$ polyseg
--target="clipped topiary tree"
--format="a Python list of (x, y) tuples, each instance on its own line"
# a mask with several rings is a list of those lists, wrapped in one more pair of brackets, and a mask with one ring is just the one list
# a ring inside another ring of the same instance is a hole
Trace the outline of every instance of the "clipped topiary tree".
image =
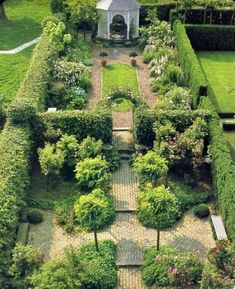
[(94, 235), (96, 250), (99, 252), (98, 240), (97, 235), (97, 231), (113, 221), (115, 214), (114, 207), (111, 199), (107, 197), (101, 189), (96, 189), (91, 193), (85, 196), (81, 196), (76, 203), (74, 208), (75, 214), (77, 220), (79, 225), (83, 228), (89, 231), (93, 231)]
[(41, 168), (42, 173), (47, 176), (47, 190), (50, 180), (50, 178), (54, 176), (59, 175), (64, 162), (64, 156), (60, 151), (56, 151), (55, 145), (54, 145), (47, 143), (44, 148), (39, 148), (38, 150), (39, 160)]
[(160, 229), (168, 227), (174, 224), (181, 214), (180, 211), (180, 206), (177, 197), (173, 194), (167, 189), (163, 186), (155, 188), (151, 187), (153, 186), (148, 186), (146, 191), (140, 193), (138, 197), (138, 217), (143, 224), (149, 226), (157, 228), (157, 250), (159, 250), (160, 244)]
[(78, 151), (78, 159), (82, 160), (86, 158), (94, 158), (101, 154), (102, 152), (103, 147), (103, 143), (102, 140), (96, 140), (95, 138), (88, 136), (80, 143)]
[(61, 137), (61, 139), (57, 142), (56, 147), (56, 151), (60, 154), (58, 155), (63, 155), (64, 160), (66, 164), (70, 167), (74, 167), (76, 163), (76, 160), (78, 148), (78, 142), (75, 136), (66, 134)]
[(101, 157), (102, 156), (98, 156), (95, 158), (86, 158), (78, 163), (75, 170), (75, 177), (77, 181), (78, 185), (81, 190), (85, 192), (89, 192), (96, 188), (100, 188), (104, 189), (108, 188), (108, 184), (110, 179), (109, 166), (106, 160)]
[(148, 153), (144, 155), (140, 155), (136, 157), (133, 167), (134, 171), (139, 178), (142, 183), (145, 183), (150, 182), (154, 185), (156, 185), (164, 181), (167, 175), (168, 169), (168, 163), (166, 159), (159, 156), (159, 154), (153, 151), (149, 151)]

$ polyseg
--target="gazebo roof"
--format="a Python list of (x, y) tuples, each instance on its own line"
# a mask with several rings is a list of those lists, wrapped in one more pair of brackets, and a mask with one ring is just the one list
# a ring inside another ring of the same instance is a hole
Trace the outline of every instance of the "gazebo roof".
[(96, 8), (101, 10), (116, 11), (125, 11), (136, 10), (140, 9), (140, 4), (135, 0), (102, 0), (98, 2)]

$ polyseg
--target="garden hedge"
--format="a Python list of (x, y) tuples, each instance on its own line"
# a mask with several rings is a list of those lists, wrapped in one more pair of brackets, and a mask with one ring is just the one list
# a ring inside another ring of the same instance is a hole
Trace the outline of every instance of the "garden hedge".
[(233, 161), (228, 147), (227, 142), (224, 137), (222, 127), (221, 129), (220, 124), (219, 117), (211, 101), (207, 98), (202, 98), (201, 102), (200, 107), (204, 109), (210, 109), (212, 115), (211, 119), (209, 123), (210, 144), (210, 152), (212, 156), (213, 178), (214, 187), (218, 201), (228, 234), (234, 243), (235, 241), (235, 165)]
[(111, 143), (112, 139), (112, 116), (111, 112), (107, 111), (100, 111), (96, 110), (84, 111), (72, 110), (70, 111), (60, 111), (53, 113), (49, 113), (47, 112), (43, 113), (39, 113), (36, 120), (34, 124), (35, 139), (38, 140), (38, 143), (44, 142), (44, 139), (42, 139), (43, 134), (45, 133), (48, 127), (52, 127), (54, 131), (55, 130), (60, 130), (64, 134), (75, 135), (79, 142), (89, 135), (97, 139), (101, 139), (105, 143)]
[(30, 138), (30, 134), (28, 126), (22, 127), (11, 126), (8, 122), (0, 135), (0, 205), (1, 203), (0, 215), (0, 288), (5, 288), (4, 283), (6, 280), (6, 273), (11, 257), (11, 250), (14, 245), (16, 236), (16, 231), (18, 223), (18, 215), (28, 188), (29, 182), (29, 159), (31, 143)]
[(148, 147), (152, 147), (155, 139), (154, 131), (153, 130), (153, 126), (156, 121), (167, 120), (173, 122), (177, 129), (181, 130), (191, 125), (196, 117), (202, 117), (208, 121), (210, 118), (210, 112), (207, 110), (196, 110), (192, 111), (188, 110), (173, 110), (169, 111), (159, 110), (136, 110), (134, 115), (135, 129), (135, 138), (137, 143)]
[(204, 75), (202, 71), (196, 55), (188, 37), (184, 25), (177, 19), (174, 24), (174, 29), (173, 27), (175, 33), (181, 67), (185, 75), (187, 83), (188, 83), (192, 91), (193, 99), (193, 108), (197, 108), (201, 96), (207, 95), (207, 82)]
[(235, 51), (235, 25), (230, 25), (232, 26), (226, 25), (185, 25), (186, 31), (191, 43), (193, 47), (196, 51), (206, 50), (219, 51)]
[[(228, 25), (235, 24), (235, 19), (233, 16), (234, 10), (230, 9), (222, 9), (210, 10), (208, 9), (205, 15), (205, 9), (199, 8), (195, 8), (187, 10), (186, 15), (185, 23), (188, 24), (210, 24), (210, 20), (212, 25)], [(169, 18), (171, 23), (173, 23), (176, 19), (180, 19), (185, 12), (185, 10), (183, 9), (171, 9)]]
[(51, 44), (47, 35), (43, 33), (38, 43), (33, 52), (32, 58), (28, 69), (25, 77), (21, 84), (21, 85), (15, 100), (11, 104), (8, 109), (7, 115), (13, 116), (15, 122), (21, 122), (26, 120), (29, 110), (29, 106), (24, 106), (25, 99), (28, 99), (31, 104), (31, 112), (34, 108), (38, 111), (43, 111), (44, 109), (45, 100), (47, 95), (47, 85), (49, 80), (50, 70), (51, 65), (52, 61), (56, 55), (55, 49)]
[(167, 21), (169, 20), (170, 10), (175, 8), (177, 4), (177, 1), (173, 0), (160, 0), (156, 1), (153, 1), (156, 3), (148, 3), (148, 1), (146, 1), (146, 4), (141, 4), (140, 13), (140, 25), (147, 25), (148, 23), (148, 21), (146, 21), (146, 18), (148, 14), (148, 10), (150, 9), (154, 9), (158, 12), (157, 13), (159, 20), (163, 21)]

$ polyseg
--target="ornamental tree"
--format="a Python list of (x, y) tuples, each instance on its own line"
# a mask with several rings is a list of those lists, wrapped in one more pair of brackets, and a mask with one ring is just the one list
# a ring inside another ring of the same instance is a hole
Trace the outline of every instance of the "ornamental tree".
[(82, 191), (89, 192), (96, 188), (106, 188), (108, 187), (108, 183), (110, 179), (109, 166), (106, 160), (101, 157), (102, 156), (98, 156), (95, 158), (86, 158), (78, 163), (75, 170), (75, 177), (77, 181), (79, 187)]
[(47, 176), (47, 189), (50, 177), (54, 176), (59, 175), (64, 162), (64, 156), (60, 151), (56, 151), (56, 148), (54, 144), (52, 144), (46, 143), (45, 147), (43, 148), (39, 148), (38, 150), (39, 160), (41, 168), (42, 173), (46, 176)]
[(66, 164), (70, 167), (74, 167), (76, 163), (75, 162), (78, 149), (78, 142), (75, 136), (66, 134), (61, 137), (61, 139), (57, 142), (56, 147), (56, 151), (63, 155), (64, 160)]
[(159, 154), (153, 151), (150, 151), (146, 154), (137, 156), (134, 162), (133, 167), (134, 171), (139, 178), (142, 183), (145, 183), (150, 182), (154, 185), (155, 185), (165, 180), (168, 170), (168, 163), (166, 159), (161, 157)]
[(138, 216), (141, 222), (145, 225), (157, 228), (157, 250), (159, 250), (160, 244), (160, 229), (173, 225), (180, 215), (180, 208), (178, 200), (176, 196), (163, 186), (155, 188), (151, 187), (153, 186), (148, 186), (146, 190), (140, 193), (138, 197)]
[(101, 189), (96, 189), (89, 194), (84, 196), (81, 196), (76, 203), (74, 209), (75, 215), (78, 223), (83, 229), (94, 232), (94, 236), (96, 249), (99, 252), (98, 240), (97, 235), (97, 231), (102, 228), (106, 225), (113, 221), (115, 214), (113, 204), (111, 199), (107, 197)]
[(83, 139), (84, 140), (80, 143), (78, 151), (78, 158), (82, 160), (86, 158), (94, 158), (101, 154), (102, 152), (103, 147), (103, 143), (102, 140), (100, 140), (96, 141), (96, 139), (92, 137), (88, 136), (87, 138)]

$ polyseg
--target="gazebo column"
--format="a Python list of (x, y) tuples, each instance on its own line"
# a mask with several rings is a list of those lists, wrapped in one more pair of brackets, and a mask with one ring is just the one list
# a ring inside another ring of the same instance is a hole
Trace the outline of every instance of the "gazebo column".
[(127, 15), (127, 22), (126, 20), (127, 26), (127, 38), (129, 41), (130, 27), (130, 13), (128, 10)]
[(139, 20), (140, 22), (139, 17), (139, 9), (136, 13), (137, 17), (136, 18), (137, 22), (136, 23), (136, 37), (139, 37)]
[(111, 18), (110, 11), (108, 11), (107, 14), (107, 35), (108, 33), (107, 38), (110, 39), (110, 32)]

